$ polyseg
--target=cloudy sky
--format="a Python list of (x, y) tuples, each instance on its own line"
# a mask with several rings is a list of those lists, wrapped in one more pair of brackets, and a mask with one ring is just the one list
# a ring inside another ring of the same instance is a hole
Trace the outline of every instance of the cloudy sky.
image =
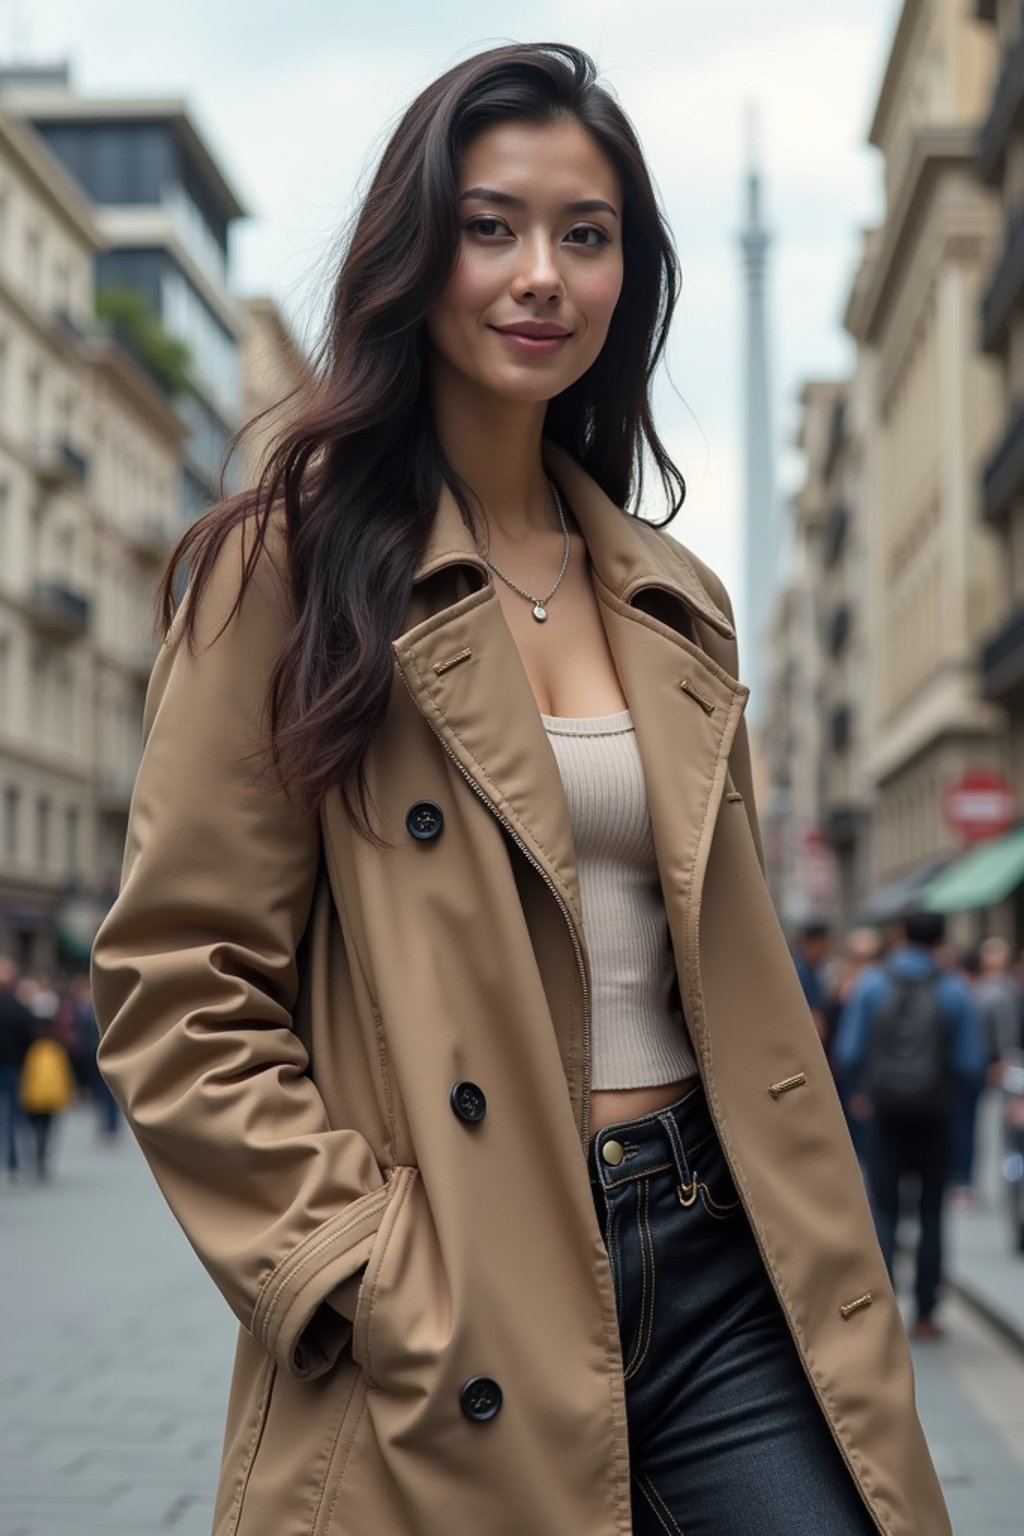
[(742, 288), (737, 236), (742, 220), (747, 105), (756, 106), (768, 221), (774, 236), (768, 310), (779, 487), (791, 488), (800, 470), (792, 445), (796, 394), (804, 378), (844, 371), (851, 351), (839, 323), (863, 228), (881, 212), (881, 166), (865, 140), (902, 0), (590, 0), (432, 0), (273, 0), (183, 0), (157, 7), (117, 0), (0, 0), (0, 59), (70, 60), (73, 85), (82, 95), (139, 92), (184, 96), (252, 216), (233, 236), (232, 259), (237, 289), (277, 297), (300, 336), (311, 337), (322, 313), (334, 240), (392, 123), (417, 90), (455, 59), (501, 41), (565, 40), (587, 49), (638, 129), (677, 240), (685, 279), (670, 358), (671, 383), (660, 391), (661, 428), (689, 482), (689, 499), (672, 530), (716, 568), (742, 602)]

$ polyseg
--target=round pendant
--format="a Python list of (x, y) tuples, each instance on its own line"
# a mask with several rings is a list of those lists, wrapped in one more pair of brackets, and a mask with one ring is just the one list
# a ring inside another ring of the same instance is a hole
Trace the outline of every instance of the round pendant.
[(532, 612), (535, 619), (539, 622), (545, 621), (548, 616), (546, 608), (539, 602), (534, 605)]

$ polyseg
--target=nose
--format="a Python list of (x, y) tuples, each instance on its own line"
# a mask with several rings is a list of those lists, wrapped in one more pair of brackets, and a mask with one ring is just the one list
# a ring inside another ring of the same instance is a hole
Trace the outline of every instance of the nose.
[(512, 285), (513, 296), (519, 301), (552, 302), (563, 298), (565, 290), (562, 275), (550, 243), (545, 237), (524, 243), (520, 264)]

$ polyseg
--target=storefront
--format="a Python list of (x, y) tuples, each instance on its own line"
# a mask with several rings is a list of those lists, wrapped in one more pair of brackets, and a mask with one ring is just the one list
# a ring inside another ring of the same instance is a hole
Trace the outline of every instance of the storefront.
[(970, 928), (970, 942), (976, 943), (993, 932), (1006, 938), (1018, 952), (1024, 944), (1024, 821), (1000, 835), (979, 843), (956, 859), (921, 891), (921, 905), (924, 909), (964, 919)]

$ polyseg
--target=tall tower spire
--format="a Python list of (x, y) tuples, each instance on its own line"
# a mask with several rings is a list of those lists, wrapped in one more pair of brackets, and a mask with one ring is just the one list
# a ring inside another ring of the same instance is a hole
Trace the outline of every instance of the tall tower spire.
[(776, 495), (773, 457), (765, 303), (767, 260), (770, 237), (762, 221), (760, 172), (757, 161), (756, 120), (753, 107), (747, 108), (746, 224), (740, 238), (745, 274), (746, 296), (745, 337), (745, 449), (744, 584), (740, 639), (743, 652), (743, 677), (752, 690), (747, 715), (753, 724), (762, 717), (766, 681), (763, 665), (765, 630), (776, 586), (778, 557)]

